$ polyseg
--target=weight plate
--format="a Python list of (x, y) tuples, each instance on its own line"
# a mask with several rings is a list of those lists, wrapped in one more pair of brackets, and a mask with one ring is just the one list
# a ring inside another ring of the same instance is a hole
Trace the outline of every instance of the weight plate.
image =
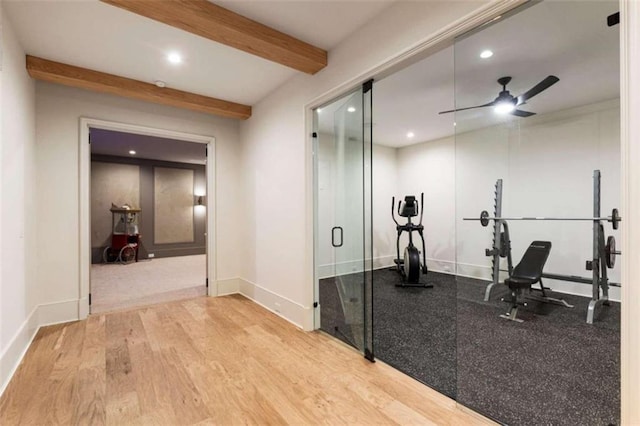
[(488, 220), (489, 214), (486, 210), (483, 210), (481, 213), (480, 218), (480, 222), (483, 227), (486, 227), (489, 223), (489, 218)]
[(612, 210), (611, 220), (613, 227), (613, 229), (617, 230), (619, 226), (619, 222), (621, 221), (617, 207)]
[(500, 249), (499, 253), (500, 257), (505, 258), (508, 256), (508, 247), (509, 243), (506, 239), (506, 236), (504, 232), (500, 232)]
[(609, 236), (607, 239), (607, 243), (605, 247), (605, 259), (607, 267), (611, 269), (615, 266), (616, 256), (616, 242), (614, 236)]

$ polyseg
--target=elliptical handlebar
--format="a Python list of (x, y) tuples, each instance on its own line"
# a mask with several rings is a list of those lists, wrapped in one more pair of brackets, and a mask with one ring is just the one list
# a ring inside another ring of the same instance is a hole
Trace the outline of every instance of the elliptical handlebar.
[[(416, 216), (418, 213), (420, 216), (419, 224), (417, 225), (422, 225), (424, 210), (424, 191), (421, 194), (420, 204), (415, 206), (416, 211), (415, 212)], [(396, 225), (401, 226), (395, 216), (396, 212), (395, 200), (395, 196), (392, 196), (392, 203), (391, 208), (392, 218)], [(397, 214), (400, 216), (404, 216), (401, 211), (402, 207), (402, 201), (399, 199), (397, 207)], [(415, 216), (412, 213), (411, 217)], [(415, 197), (410, 197), (413, 198), (415, 201)]]
[(397, 226), (401, 226), (400, 225), (396, 219), (395, 216), (395, 198), (393, 195), (392, 200), (392, 204), (391, 208), (392, 216), (393, 221), (395, 222)]

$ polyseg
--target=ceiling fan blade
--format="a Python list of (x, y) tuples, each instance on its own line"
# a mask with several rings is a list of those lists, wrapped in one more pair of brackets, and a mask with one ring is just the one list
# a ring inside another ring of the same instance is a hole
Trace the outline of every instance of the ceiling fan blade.
[(486, 107), (495, 105), (495, 101), (492, 101), (492, 102), (482, 105), (470, 107), (454, 109), (453, 110), (443, 111), (439, 112), (439, 114), (443, 114), (448, 113), (460, 111), (472, 109)]
[(534, 115), (536, 115), (536, 113), (520, 110), (516, 110), (518, 109), (511, 111), (510, 114), (515, 116), (522, 117), (528, 117)]
[(535, 96), (548, 88), (559, 81), (558, 77), (550, 75), (543, 80), (532, 88), (518, 97), (518, 105), (519, 105), (525, 102), (529, 99)]

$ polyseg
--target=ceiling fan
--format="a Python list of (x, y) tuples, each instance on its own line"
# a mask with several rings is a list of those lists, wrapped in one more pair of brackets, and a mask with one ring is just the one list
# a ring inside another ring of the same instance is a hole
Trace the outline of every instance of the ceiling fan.
[(536, 85), (521, 95), (516, 97), (512, 96), (505, 86), (513, 79), (510, 76), (502, 77), (496, 81), (502, 86), (502, 90), (495, 99), (491, 102), (481, 105), (438, 112), (442, 114), (477, 108), (490, 107), (495, 107), (496, 112), (504, 114), (509, 114), (520, 117), (528, 117), (536, 114), (535, 113), (517, 109), (517, 107), (526, 103), (526, 101), (550, 87), (559, 81), (558, 77), (550, 75)]

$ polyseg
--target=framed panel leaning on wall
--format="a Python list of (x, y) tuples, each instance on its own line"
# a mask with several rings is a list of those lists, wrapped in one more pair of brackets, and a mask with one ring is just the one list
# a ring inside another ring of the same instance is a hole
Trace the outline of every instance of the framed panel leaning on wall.
[(190, 169), (183, 169), (159, 167), (154, 167), (154, 244), (187, 243), (194, 242), (194, 171)]

